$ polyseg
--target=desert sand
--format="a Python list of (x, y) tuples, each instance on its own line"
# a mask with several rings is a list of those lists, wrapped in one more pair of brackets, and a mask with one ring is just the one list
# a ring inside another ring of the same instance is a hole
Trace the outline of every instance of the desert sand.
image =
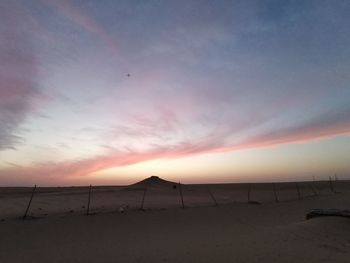
[[(37, 188), (26, 220), (21, 219), (28, 203), (32, 188), (0, 188), (0, 262), (350, 262), (350, 219), (341, 217), (322, 217), (305, 220), (308, 209), (323, 208), (350, 209), (350, 181), (335, 181), (331, 189), (329, 182), (316, 182), (288, 183), (192, 185), (180, 185), (154, 177), (130, 186), (109, 187), (94, 187), (92, 191), (89, 216), (86, 215), (88, 194), (88, 187)], [(185, 209), (182, 208), (180, 190), (182, 191)], [(139, 210), (146, 189), (143, 210)], [(248, 189), (250, 189), (249, 200), (248, 204)]]

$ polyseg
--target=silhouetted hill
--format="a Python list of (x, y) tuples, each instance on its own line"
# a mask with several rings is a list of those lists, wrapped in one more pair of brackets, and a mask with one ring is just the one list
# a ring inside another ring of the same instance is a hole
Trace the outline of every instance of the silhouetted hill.
[(175, 188), (177, 185), (177, 183), (169, 181), (162, 179), (157, 176), (152, 176), (150, 177), (145, 179), (129, 186), (129, 187), (136, 188), (162, 187), (168, 187)]

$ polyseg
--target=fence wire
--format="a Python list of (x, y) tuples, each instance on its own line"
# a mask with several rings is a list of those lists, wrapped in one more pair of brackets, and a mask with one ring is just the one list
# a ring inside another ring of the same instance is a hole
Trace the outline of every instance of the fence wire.
[(123, 212), (140, 209), (147, 210), (199, 207), (204, 206), (217, 206), (234, 203), (261, 203), (282, 202), (328, 195), (350, 191), (350, 181), (312, 181), (308, 182), (278, 183), (255, 183), (221, 184), (204, 185), (176, 184), (165, 186), (133, 187), (129, 186), (91, 186), (90, 204), (88, 209), (90, 187), (38, 187), (34, 189), (28, 188), (0, 188), (0, 219), (11, 218), (39, 218), (54, 215), (79, 214), (92, 214), (110, 212)]

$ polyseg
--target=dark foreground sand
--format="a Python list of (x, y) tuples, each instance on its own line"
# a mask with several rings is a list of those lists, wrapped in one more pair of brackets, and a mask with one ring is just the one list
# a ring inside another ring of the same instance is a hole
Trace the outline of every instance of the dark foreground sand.
[(284, 201), (279, 203), (269, 202), (260, 205), (243, 203), (229, 203), (218, 206), (191, 208), (172, 208), (165, 210), (139, 211), (130, 209), (124, 213), (110, 212), (87, 216), (83, 214), (58, 214), (40, 219), (22, 220), (11, 218), (0, 222), (0, 262), (8, 263), (15, 262), (299, 262), (345, 262), (350, 262), (350, 218), (328, 217), (305, 220), (306, 210), (313, 208), (350, 208), (350, 193), (343, 193), (306, 197), (301, 200)]

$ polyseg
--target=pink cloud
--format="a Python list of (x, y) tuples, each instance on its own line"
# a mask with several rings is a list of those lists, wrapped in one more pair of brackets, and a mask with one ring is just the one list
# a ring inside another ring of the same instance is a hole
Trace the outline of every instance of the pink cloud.
[[(82, 176), (108, 168), (129, 165), (149, 160), (165, 158), (180, 158), (198, 154), (232, 151), (290, 143), (297, 143), (324, 138), (340, 134), (350, 134), (350, 109), (346, 108), (336, 112), (330, 112), (320, 117), (289, 127), (274, 127), (266, 131), (236, 139), (232, 138), (241, 131), (249, 131), (266, 123), (275, 117), (281, 116), (289, 110), (321, 97), (335, 84), (331, 83), (316, 97), (320, 85), (314, 85), (317, 92), (304, 93), (304, 78), (301, 79), (302, 83), (292, 82), (291, 89), (286, 94), (283, 88), (267, 100), (260, 98), (263, 94), (254, 89), (255, 94), (237, 94), (230, 89), (223, 92), (215, 88), (221, 84), (217, 77), (210, 83), (206, 78), (194, 82), (184, 80), (176, 85), (172, 92), (157, 93), (158, 87), (175, 79), (172, 72), (168, 73), (171, 77), (163, 77), (168, 70), (147, 70), (151, 66), (147, 64), (142, 76), (140, 72), (137, 79), (143, 79), (135, 84), (135, 90), (126, 85), (125, 92), (142, 98), (147, 106), (143, 105), (136, 99), (135, 108), (142, 113), (131, 114), (121, 125), (115, 125), (111, 134), (111, 141), (119, 137), (131, 137), (141, 141), (149, 138), (150, 149), (136, 150), (131, 147), (125, 147), (126, 151), (116, 151), (114, 147), (106, 145), (106, 154), (76, 161), (60, 161), (37, 164), (27, 167), (10, 167), (0, 171), (7, 176), (14, 177), (28, 176), (32, 178), (41, 177), (67, 177)], [(15, 133), (18, 127), (32, 110), (34, 99), (41, 94), (36, 87), (37, 67), (36, 59), (29, 45), (22, 46), (22, 40), (27, 40), (22, 35), (23, 22), (11, 12), (5, 9), (0, 10), (1, 19), (8, 22), (7, 31), (2, 35), (5, 42), (0, 45), (1, 60), (0, 65), (0, 144), (0, 150), (12, 148), (23, 139)], [(103, 26), (76, 6), (68, 1), (46, 0), (46, 4), (83, 29), (99, 37), (117, 59), (123, 58), (115, 40)], [(209, 128), (203, 128), (205, 135), (189, 134), (197, 128), (198, 123)], [(187, 136), (177, 136), (176, 132), (188, 123)], [(153, 108), (147, 104), (156, 100), (158, 115), (154, 115)], [(240, 102), (238, 98), (245, 97), (257, 99), (257, 104), (244, 99)], [(225, 109), (230, 113), (220, 120), (221, 109)], [(282, 78), (283, 83), (270, 83), (274, 87), (283, 86), (286, 78)], [(293, 86), (299, 87), (297, 99), (291, 99), (297, 89)], [(241, 112), (239, 110), (239, 103), (246, 103)], [(170, 144), (166, 138), (177, 137)], [(250, 84), (259, 87), (259, 83), (254, 82)], [(317, 80), (317, 74), (309, 78)], [(227, 84), (222, 80), (222, 87)], [(321, 77), (316, 84), (323, 81)], [(227, 107), (221, 107), (225, 102)], [(131, 77), (128, 84), (133, 81)], [(211, 116), (212, 111), (216, 117)], [(304, 97), (309, 97), (304, 102)], [(294, 120), (288, 120), (289, 124)]]
[(143, 152), (132, 151), (124, 152), (108, 149), (110, 150), (107, 154), (77, 161), (53, 162), (43, 164), (39, 164), (29, 167), (21, 167), (13, 166), (2, 171), (3, 175), (9, 176), (34, 178), (39, 176), (50, 178), (63, 178), (81, 176), (87, 175), (108, 168), (126, 166), (150, 160), (181, 158), (200, 154), (209, 153), (235, 151), (239, 150), (262, 147), (267, 147), (287, 143), (298, 143), (330, 137), (339, 134), (350, 134), (350, 121), (344, 121), (345, 114), (350, 112), (343, 112), (343, 114), (330, 114), (324, 120), (316, 119), (307, 123), (294, 128), (268, 132), (254, 137), (249, 138), (239, 143), (229, 144), (225, 144), (225, 134), (214, 133), (206, 137), (195, 139), (189, 142), (184, 142), (171, 146), (158, 146), (157, 148)]

